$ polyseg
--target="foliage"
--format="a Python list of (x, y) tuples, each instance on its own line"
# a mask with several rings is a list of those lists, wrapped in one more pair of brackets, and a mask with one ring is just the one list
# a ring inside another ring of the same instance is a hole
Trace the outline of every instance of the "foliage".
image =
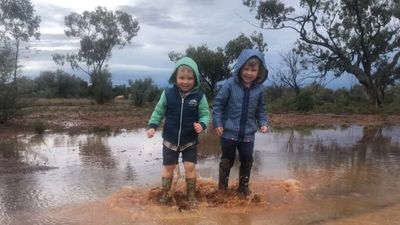
[(46, 127), (45, 123), (41, 120), (36, 119), (36, 120), (33, 121), (31, 125), (34, 130), (37, 134), (43, 134), (46, 129)]
[(353, 75), (365, 89), (371, 102), (379, 105), (383, 103), (386, 89), (389, 85), (393, 85), (400, 77), (400, 67), (399, 63), (400, 53), (400, 33), (400, 19), (399, 1), (375, 0), (322, 0), (318, 1), (304, 0), (300, 1), (301, 9), (296, 11), (293, 7), (288, 7), (279, 0), (245, 0), (244, 4), (256, 13), (256, 17), (260, 22), (261, 27), (267, 29), (291, 29), (298, 33), (299, 37), (297, 50), (299, 54), (309, 56), (310, 62), (326, 75), (328, 71), (332, 71), (336, 76), (347, 75)]
[(16, 93), (13, 89), (12, 78), (12, 74), (14, 63), (15, 58), (13, 56), (13, 52), (10, 46), (5, 43), (1, 45), (0, 52), (0, 123), (3, 123), (9, 119), (16, 111)]
[(92, 93), (99, 104), (103, 104), (112, 98), (112, 90), (111, 75), (104, 67), (108, 68), (106, 63), (111, 57), (112, 49), (117, 46), (123, 48), (125, 45), (130, 43), (132, 38), (137, 35), (140, 28), (138, 22), (132, 18), (130, 14), (119, 10), (113, 11), (109, 11), (103, 7), (98, 7), (93, 11), (85, 11), (80, 14), (74, 12), (65, 17), (65, 24), (67, 28), (64, 33), (69, 37), (80, 38), (80, 48), (78, 53), (62, 55), (58, 54), (53, 55), (53, 59), (57, 64), (64, 65), (67, 61), (73, 69), (79, 69), (88, 74), (90, 77), (92, 85)]
[[(125, 12), (117, 10), (118, 11), (109, 11), (103, 7), (96, 7), (95, 11), (85, 11), (81, 14), (74, 12), (65, 17), (65, 24), (67, 28), (64, 33), (69, 37), (80, 38), (80, 48), (77, 54), (58, 55), (60, 54), (53, 55), (53, 60), (58, 64), (64, 65), (67, 61), (73, 69), (79, 69), (91, 76), (95, 73), (99, 73), (103, 69), (104, 63), (108, 61), (111, 57), (111, 52), (114, 47), (118, 46), (123, 47), (127, 44), (129, 44), (132, 38), (137, 35), (139, 28), (138, 22), (132, 19), (132, 16)], [(84, 66), (81, 65), (83, 62)]]
[(35, 87), (35, 91), (39, 93), (39, 96), (43, 97), (56, 98), (63, 98), (82, 97), (87, 96), (88, 92), (88, 83), (80, 78), (60, 70), (55, 71), (45, 71), (41, 72), (39, 76), (34, 79)]
[(296, 110), (306, 112), (311, 111), (314, 107), (314, 101), (312, 97), (312, 92), (310, 91), (304, 90), (306, 91), (301, 91), (299, 95), (296, 96), (295, 102)]
[(0, 3), (0, 27), (5, 28), (0, 31), (0, 40), (8, 41), (12, 41), (15, 48), (15, 57), (13, 69), (14, 80), (12, 81), (16, 82), (17, 76), (19, 54), (20, 46), (21, 42), (28, 42), (31, 37), (34, 37), (35, 39), (39, 39), (41, 33), (38, 31), (40, 24), (40, 17), (34, 15), (34, 9), (32, 3), (28, 0), (2, 0)]
[(249, 37), (248, 37), (242, 33), (236, 38), (229, 41), (226, 45), (224, 49), (225, 56), (229, 63), (231, 64), (235, 62), (243, 49), (257, 49), (262, 53), (267, 51), (267, 45), (264, 41), (262, 33), (253, 32), (253, 34)]
[[(209, 49), (207, 45), (202, 45), (197, 47), (191, 46), (186, 50), (186, 56), (190, 57), (197, 63), (200, 75), (201, 82), (201, 86), (203, 90), (206, 94), (209, 99), (213, 99), (215, 95), (215, 89), (218, 82), (228, 77), (229, 72), (228, 63), (226, 59), (222, 48), (218, 48), (215, 50)], [(183, 54), (174, 52), (169, 53), (170, 60), (175, 62), (184, 56)]]
[(19, 101), (17, 78), (17, 73), (20, 66), (18, 62), (20, 56), (19, 52), (21, 42), (28, 42), (32, 36), (33, 37), (38, 40), (40, 35), (38, 31), (40, 21), (40, 17), (34, 15), (34, 10), (33, 6), (29, 0), (1, 0), (0, 5), (0, 74), (0, 123), (3, 123), (12, 117), (17, 112), (18, 108), (17, 102)]
[(154, 83), (153, 85), (153, 80), (150, 78), (147, 78), (143, 79), (136, 79), (135, 81), (129, 80), (129, 90), (130, 100), (133, 105), (138, 106), (142, 106), (147, 102), (152, 102), (154, 101), (160, 96), (161, 90), (157, 88), (157, 87)]
[(347, 90), (347, 88), (331, 89), (322, 86), (316, 83), (312, 83), (301, 89), (300, 95), (296, 95), (293, 89), (286, 86), (278, 86), (274, 85), (266, 87), (266, 95), (268, 111), (274, 113), (297, 112), (329, 113), (344, 114), (342, 113), (370, 114), (374, 114), (378, 113), (383, 114), (387, 114), (400, 113), (400, 91), (399, 85), (391, 86), (388, 91), (387, 98), (381, 108), (377, 108), (373, 105), (367, 103), (369, 100), (364, 88), (360, 85), (356, 85)]
[(243, 49), (250, 48), (258, 49), (262, 52), (267, 51), (267, 45), (264, 41), (261, 33), (254, 32), (249, 38), (242, 33), (236, 38), (228, 42), (224, 48), (219, 47), (214, 50), (208, 48), (208, 46), (204, 44), (198, 47), (190, 46), (186, 49), (185, 54), (174, 52), (170, 52), (169, 55), (170, 60), (175, 62), (185, 55), (194, 59), (198, 65), (201, 78), (201, 85), (206, 94), (209, 99), (213, 99), (217, 90), (218, 82), (219, 82), (230, 77), (230, 73), (231, 69), (230, 65), (234, 63)]
[(114, 85), (113, 89), (112, 87), (113, 96), (119, 96), (123, 95), (125, 97), (123, 98), (128, 98), (128, 90), (126, 86), (127, 85)]
[(305, 85), (306, 81), (312, 79), (317, 80), (318, 77), (313, 76), (311, 72), (307, 70), (307, 64), (303, 58), (293, 50), (289, 50), (289, 51), (281, 55), (282, 63), (281, 61), (280, 66), (276, 71), (276, 77), (282, 84), (287, 86), (294, 90), (294, 92), (299, 96), (301, 88)]
[(103, 104), (113, 99), (112, 90), (111, 74), (107, 69), (100, 71), (94, 71), (92, 74), (92, 79), (91, 92), (97, 104)]

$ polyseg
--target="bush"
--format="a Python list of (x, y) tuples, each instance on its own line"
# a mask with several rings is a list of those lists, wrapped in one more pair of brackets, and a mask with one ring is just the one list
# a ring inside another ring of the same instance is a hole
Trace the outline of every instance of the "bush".
[(37, 134), (43, 134), (46, 128), (46, 126), (44, 122), (40, 120), (35, 120), (32, 122), (32, 126), (34, 130)]
[(306, 112), (313, 110), (314, 106), (314, 101), (312, 97), (312, 93), (309, 91), (301, 91), (299, 95), (297, 96), (296, 97), (295, 104), (296, 110)]
[(147, 78), (143, 79), (137, 79), (134, 81), (129, 80), (129, 86), (130, 84), (129, 90), (131, 103), (136, 106), (140, 106), (144, 105), (145, 102), (152, 102), (156, 100), (160, 94), (161, 90), (155, 85), (153, 84), (153, 80), (150, 78)]

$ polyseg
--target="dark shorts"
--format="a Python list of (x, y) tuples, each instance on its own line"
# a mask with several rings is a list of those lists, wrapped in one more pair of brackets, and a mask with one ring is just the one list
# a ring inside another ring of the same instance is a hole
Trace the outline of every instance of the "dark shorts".
[(174, 165), (178, 164), (179, 154), (182, 153), (182, 162), (192, 162), (196, 164), (197, 162), (197, 146), (196, 144), (187, 148), (182, 151), (179, 150), (179, 147), (177, 151), (172, 150), (163, 145), (163, 165)]

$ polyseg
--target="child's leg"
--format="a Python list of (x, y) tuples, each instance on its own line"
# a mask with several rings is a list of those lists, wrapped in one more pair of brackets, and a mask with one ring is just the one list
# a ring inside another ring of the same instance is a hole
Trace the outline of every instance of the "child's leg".
[(162, 171), (162, 188), (161, 195), (159, 201), (162, 203), (168, 203), (170, 199), (170, 191), (172, 184), (174, 170), (178, 161), (178, 159), (179, 153), (170, 149), (169, 149), (164, 146), (163, 149), (163, 166), (164, 164)]
[(192, 206), (195, 206), (196, 202), (195, 194), (196, 188), (196, 173), (195, 166), (197, 162), (197, 147), (198, 146), (194, 145), (182, 151), (182, 158), (185, 171), (186, 181), (187, 197)]
[(163, 169), (162, 170), (162, 177), (165, 178), (173, 178), (174, 168), (175, 170), (176, 165), (164, 165)]
[(221, 160), (219, 166), (219, 180), (218, 189), (222, 190), (226, 190), (228, 188), (229, 176), (231, 168), (232, 167), (235, 160), (236, 152), (236, 141), (235, 141), (222, 138), (220, 139), (222, 155), (221, 156)]
[(171, 189), (173, 177), (173, 173), (174, 171), (175, 165), (166, 165), (163, 167), (162, 174), (162, 182), (161, 195), (159, 201), (159, 202), (164, 203), (164, 204), (169, 202), (170, 200), (170, 193), (169, 193)]
[(183, 163), (185, 171), (185, 176), (187, 179), (196, 178), (196, 176), (195, 163), (186, 161), (186, 162)]
[(239, 186), (237, 191), (247, 196), (250, 192), (249, 188), (248, 188), (250, 176), (253, 160), (253, 156), (254, 142), (241, 142), (238, 146), (239, 156), (240, 160), (239, 177)]

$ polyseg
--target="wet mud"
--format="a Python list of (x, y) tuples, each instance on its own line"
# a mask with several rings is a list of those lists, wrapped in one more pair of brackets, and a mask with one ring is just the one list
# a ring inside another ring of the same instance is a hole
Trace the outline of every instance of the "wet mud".
[(149, 189), (139, 189), (131, 187), (126, 187), (118, 192), (113, 194), (106, 199), (106, 205), (111, 208), (115, 208), (128, 210), (132, 208), (143, 207), (150, 211), (159, 207), (168, 208), (177, 212), (188, 211), (206, 211), (213, 207), (221, 210), (238, 211), (244, 212), (246, 211), (263, 210), (271, 208), (277, 208), (291, 203), (300, 199), (302, 195), (302, 190), (300, 182), (292, 179), (281, 181), (254, 181), (251, 185), (251, 195), (245, 196), (236, 192), (237, 184), (230, 184), (228, 190), (222, 191), (217, 189), (217, 182), (210, 179), (198, 179), (197, 183), (196, 194), (197, 203), (195, 207), (191, 207), (186, 198), (184, 178), (176, 181), (171, 189), (171, 201), (167, 204), (162, 204), (158, 202), (161, 192), (160, 187), (153, 187)]

